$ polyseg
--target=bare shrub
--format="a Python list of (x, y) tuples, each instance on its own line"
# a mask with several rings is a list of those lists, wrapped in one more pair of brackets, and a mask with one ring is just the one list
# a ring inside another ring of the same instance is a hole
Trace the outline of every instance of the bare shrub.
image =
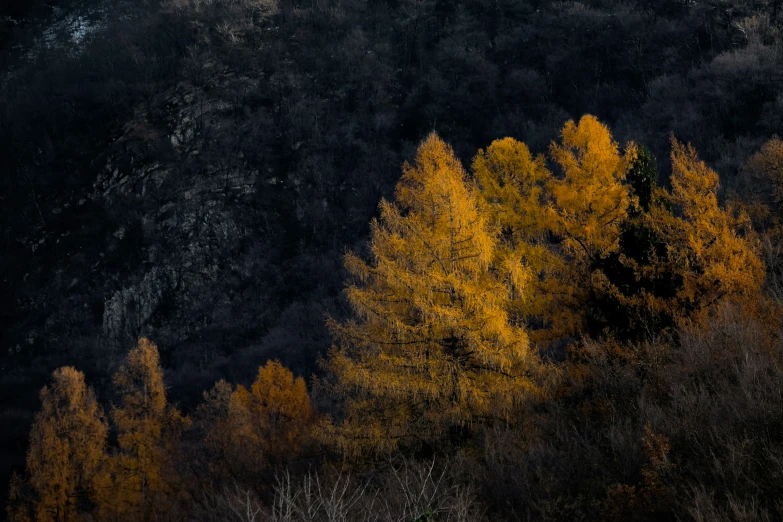
[(350, 475), (339, 475), (333, 479), (325, 479), (315, 473), (309, 473), (296, 483), (288, 473), (279, 477), (269, 521), (275, 522), (400, 522), (439, 520), (446, 522), (472, 522), (482, 520), (483, 514), (476, 502), (473, 490), (458, 483), (450, 473), (448, 466), (438, 466), (435, 461), (425, 464), (406, 461), (370, 479), (362, 481)]
[(235, 484), (231, 487), (227, 487), (219, 491), (209, 491), (204, 496), (201, 509), (196, 511), (201, 519), (211, 522), (260, 522), (271, 520), (269, 511), (260, 501), (254, 489)]

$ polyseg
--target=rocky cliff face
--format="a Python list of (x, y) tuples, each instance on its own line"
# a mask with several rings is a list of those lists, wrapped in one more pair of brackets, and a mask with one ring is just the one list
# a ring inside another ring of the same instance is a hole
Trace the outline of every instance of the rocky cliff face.
[[(240, 75), (225, 68), (208, 66), (209, 73), (200, 86), (185, 81), (154, 96), (138, 108), (105, 152), (94, 160), (95, 172), (87, 193), (66, 194), (40, 217), (46, 225), (24, 241), (35, 261), (19, 283), (28, 288), (19, 294), (37, 296), (16, 306), (21, 321), (14, 325), (12, 352), (28, 352), (70, 362), (76, 358), (102, 376), (110, 371), (139, 336), (152, 336), (164, 349), (164, 363), (177, 368), (169, 375), (172, 383), (196, 394), (220, 377), (241, 378), (266, 357), (281, 357), (302, 371), (326, 344), (322, 323), (325, 310), (321, 302), (301, 303), (295, 294), (297, 285), (319, 285), (318, 274), (304, 277), (296, 272), (308, 268), (284, 263), (298, 248), (296, 213), (298, 178), (279, 175), (272, 166), (278, 143), (253, 143), (250, 154), (243, 140), (258, 115), (258, 107), (235, 97), (237, 92), (259, 92), (261, 79)], [(338, 274), (332, 258), (321, 266)], [(337, 285), (328, 291), (336, 295)]]
[[(213, 323), (227, 303), (211, 302), (208, 308), (197, 301), (207, 295), (221, 295), (221, 290), (209, 288), (222, 282), (221, 276), (232, 274), (242, 279), (251, 277), (237, 250), (253, 232), (238, 214), (248, 211), (256, 192), (258, 172), (242, 162), (242, 158), (219, 158), (219, 164), (213, 163), (210, 158), (200, 161), (202, 136), (210, 135), (231, 124), (232, 105), (219, 98), (209, 98), (203, 90), (181, 83), (173, 92), (162, 94), (155, 103), (166, 107), (168, 129), (156, 128), (147, 121), (142, 111), (129, 123), (108, 156), (104, 170), (97, 177), (91, 199), (104, 207), (131, 206), (141, 210), (133, 216), (136, 221), (121, 224), (113, 234), (120, 241), (135, 224), (148, 239), (139, 266), (120, 281), (120, 287), (104, 296), (101, 338), (110, 345), (123, 345), (139, 335), (156, 333), (175, 340), (193, 334)], [(147, 150), (151, 146), (168, 148), (168, 163), (150, 159)], [(179, 316), (173, 324), (157, 320), (167, 306), (174, 309)]]

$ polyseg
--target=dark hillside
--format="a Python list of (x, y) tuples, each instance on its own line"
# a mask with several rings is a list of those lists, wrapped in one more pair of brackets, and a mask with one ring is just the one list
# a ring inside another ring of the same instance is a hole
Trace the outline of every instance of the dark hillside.
[[(614, 130), (616, 141), (633, 140), (648, 147), (668, 174), (669, 136), (691, 143), (722, 178), (720, 197), (745, 188), (740, 166), (773, 135), (783, 135), (783, 9), (778, 1), (721, 0), (706, 2), (495, 0), (152, 0), (104, 5), (101, 26), (77, 45), (59, 33), (60, 44), (23, 59), (13, 45), (31, 46), (52, 12), (52, 3), (9, 2), (0, 7), (0, 131), (0, 421), (0, 489), (13, 469), (22, 470), (30, 423), (38, 407), (37, 392), (55, 367), (72, 364), (84, 371), (101, 401), (112, 401), (111, 376), (140, 336), (158, 342), (172, 400), (189, 413), (217, 379), (248, 384), (265, 361), (276, 357), (297, 375), (309, 376), (332, 343), (323, 321), (326, 315), (344, 319), (342, 255), (348, 250), (362, 251), (380, 198), (391, 198), (403, 162), (413, 158), (417, 144), (434, 129), (465, 163), (494, 139), (511, 136), (525, 142), (534, 153), (545, 153), (567, 120), (592, 113)], [(90, 8), (57, 4), (64, 10)]]

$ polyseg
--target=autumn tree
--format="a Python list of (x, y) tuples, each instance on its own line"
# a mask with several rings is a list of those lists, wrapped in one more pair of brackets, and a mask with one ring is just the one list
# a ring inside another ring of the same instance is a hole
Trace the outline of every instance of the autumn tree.
[(473, 162), (472, 173), (479, 189), (478, 194), (490, 224), (500, 235), (497, 250), (499, 256), (520, 261), (532, 277), (524, 292), (513, 293), (511, 310), (526, 326), (531, 342), (552, 341), (572, 331), (574, 327), (570, 310), (579, 304), (572, 301), (571, 306), (564, 306), (563, 299), (570, 294), (565, 284), (566, 260), (551, 247), (551, 232), (555, 227), (548, 188), (553, 178), (547, 167), (543, 156), (533, 156), (525, 144), (509, 137), (493, 142), (486, 150), (479, 150)]
[[(13, 520), (34, 520), (38, 522), (62, 522), (79, 520), (81, 511), (89, 509), (95, 496), (95, 479), (100, 466), (105, 459), (106, 441), (108, 429), (102, 409), (97, 402), (93, 392), (85, 383), (83, 374), (71, 367), (61, 367), (53, 373), (51, 383), (43, 388), (40, 394), (42, 406), (35, 419), (30, 436), (30, 445), (27, 456), (27, 477), (32, 490), (32, 517), (24, 506), (12, 506), (8, 513)], [(12, 497), (17, 497), (22, 486), (18, 477), (12, 484)]]
[(167, 404), (166, 394), (157, 346), (147, 338), (141, 338), (136, 347), (129, 352), (125, 363), (114, 376), (113, 382), (120, 397), (120, 405), (112, 410), (111, 415), (117, 430), (118, 452), (113, 458), (102, 484), (101, 512), (104, 519), (151, 520), (170, 509), (173, 500), (177, 493), (175, 479), (171, 475), (173, 468), (172, 455), (182, 430), (187, 424), (187, 420), (173, 407)]
[(237, 412), (236, 401), (232, 401), (234, 386), (224, 380), (217, 381), (212, 389), (203, 393), (203, 401), (199, 406), (194, 417), (194, 428), (201, 440), (192, 448), (192, 455), (189, 456), (202, 480), (209, 482), (211, 487), (218, 489), (242, 476), (246, 468), (245, 464), (255, 456), (246, 445), (245, 440), (240, 434), (247, 421), (244, 417), (244, 409)]
[(345, 256), (345, 266), (353, 278), (345, 293), (354, 317), (344, 322), (329, 321), (339, 345), (331, 350), (326, 365), (332, 377), (333, 389), (344, 401), (343, 418), (335, 425), (326, 428), (333, 441), (347, 454), (362, 454), (401, 450), (411, 451), (432, 449), (436, 444), (456, 443), (473, 426), (507, 418), (528, 393), (535, 391), (536, 358), (529, 350), (526, 331), (509, 321), (507, 310), (514, 292), (524, 292), (531, 276), (518, 260), (499, 257), (496, 235), (480, 208), (474, 188), (451, 149), (433, 133), (420, 146), (414, 164), (405, 164), (394, 202), (381, 201), (379, 219), (371, 223), (370, 257), (367, 261), (352, 253)]
[(226, 482), (269, 476), (289, 463), (306, 445), (315, 415), (304, 380), (300, 377), (295, 378), (289, 370), (276, 361), (268, 361), (266, 365), (259, 368), (257, 376), (249, 390), (241, 385), (234, 388), (224, 381), (218, 382), (210, 393), (205, 393), (205, 400), (199, 409), (199, 419), (203, 422), (205, 447), (210, 451), (210, 473), (217, 481)]
[(304, 380), (300, 377), (295, 378), (291, 372), (277, 361), (268, 361), (266, 365), (259, 368), (257, 376), (249, 391), (239, 385), (235, 397), (250, 413), (254, 438), (259, 441), (259, 446), (269, 466), (282, 466), (288, 458), (301, 450), (306, 441), (311, 422), (314, 418), (314, 412)]
[(550, 156), (563, 174), (549, 185), (555, 204), (555, 229), (564, 239), (564, 246), (567, 253), (582, 261), (592, 260), (616, 249), (621, 223), (625, 218), (629, 202), (629, 191), (624, 181), (628, 163), (636, 154), (636, 147), (632, 143), (627, 146), (625, 155), (621, 155), (618, 144), (614, 141), (608, 128), (591, 115), (584, 115), (577, 124), (572, 121), (567, 122), (562, 130), (560, 142), (553, 142), (550, 147)]
[(750, 157), (742, 170), (744, 181), (741, 194), (737, 194), (734, 202), (744, 210), (751, 218), (754, 228), (759, 234), (762, 255), (767, 268), (765, 287), (766, 291), (779, 305), (783, 305), (783, 232), (783, 140), (775, 136), (764, 144), (761, 149)]
[(555, 249), (565, 261), (564, 269), (560, 271), (560, 283), (557, 288), (555, 309), (560, 311), (563, 334), (584, 333), (591, 315), (595, 312), (594, 305), (595, 289), (604, 283), (605, 276), (600, 269), (600, 261), (618, 251), (622, 226), (633, 198), (625, 179), (629, 164), (637, 155), (637, 145), (629, 143), (622, 154), (618, 144), (614, 141), (608, 128), (591, 115), (585, 115), (577, 123), (570, 121), (562, 128), (560, 140), (550, 144), (550, 157), (560, 171), (547, 186), (553, 200), (551, 232), (560, 240)]
[(504, 241), (513, 247), (520, 243), (541, 242), (546, 236), (551, 226), (547, 221), (546, 184), (552, 180), (543, 155), (533, 156), (525, 144), (512, 138), (504, 138), (495, 141), (485, 150), (480, 149), (473, 160), (472, 169), (473, 176), (478, 185), (480, 197), (486, 204), (487, 217), (492, 225), (499, 227)]
[(677, 211), (676, 215), (662, 213), (656, 216), (661, 231), (669, 240), (673, 269), (682, 276), (683, 284), (677, 295), (677, 305), (692, 315), (703, 313), (716, 303), (725, 299), (751, 304), (759, 295), (764, 276), (764, 266), (756, 254), (753, 244), (740, 232), (747, 223), (747, 216), (733, 214), (730, 210), (719, 207), (717, 195), (720, 180), (717, 173), (700, 160), (692, 146), (683, 144), (672, 138), (671, 160), (672, 164), (671, 193), (668, 198)]

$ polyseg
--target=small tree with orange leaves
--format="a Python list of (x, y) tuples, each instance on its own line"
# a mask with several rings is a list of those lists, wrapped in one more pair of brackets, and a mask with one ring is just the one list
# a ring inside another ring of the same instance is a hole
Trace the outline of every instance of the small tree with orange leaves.
[(344, 401), (344, 415), (337, 425), (326, 427), (331, 438), (347, 455), (424, 449), (455, 440), (475, 425), (507, 418), (528, 393), (536, 390), (534, 374), (539, 362), (529, 350), (526, 331), (510, 322), (507, 311), (513, 292), (524, 292), (530, 276), (518, 259), (498, 258), (497, 238), (480, 207), (475, 190), (449, 146), (433, 133), (420, 146), (414, 165), (405, 164), (402, 178), (397, 186), (395, 203), (382, 201), (380, 219), (372, 223), (369, 262), (349, 253), (344, 262), (353, 279), (345, 292), (354, 317), (343, 323), (329, 322), (338, 342), (325, 363), (333, 378), (333, 389)]
[(700, 160), (692, 146), (683, 144), (672, 138), (672, 187), (669, 200), (678, 214), (659, 213), (654, 216), (664, 236), (669, 238), (671, 268), (682, 276), (683, 283), (676, 299), (676, 306), (686, 314), (695, 317), (706, 312), (715, 304), (727, 299), (744, 304), (751, 304), (759, 298), (764, 276), (764, 266), (757, 255), (750, 240), (741, 234), (742, 227), (747, 224), (747, 217), (743, 215), (736, 216), (719, 206), (717, 196), (719, 181), (717, 173)]

